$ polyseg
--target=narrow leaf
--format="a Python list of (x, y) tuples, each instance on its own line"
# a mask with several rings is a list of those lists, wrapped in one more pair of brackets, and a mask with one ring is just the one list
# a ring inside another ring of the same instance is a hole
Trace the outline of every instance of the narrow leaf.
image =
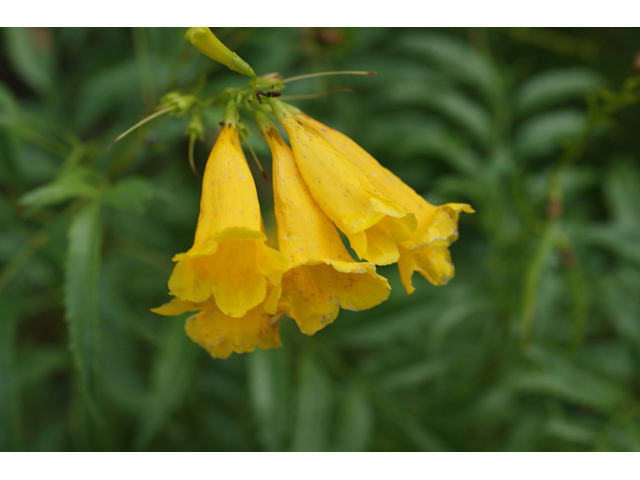
[(338, 430), (335, 450), (352, 452), (361, 451), (365, 451), (371, 440), (374, 426), (374, 411), (366, 392), (358, 384), (352, 383), (349, 388), (344, 399), (341, 403), (341, 416), (339, 417)]
[(584, 69), (569, 69), (543, 73), (530, 79), (519, 88), (515, 95), (514, 103), (517, 114), (524, 115), (573, 99), (584, 99), (586, 93), (603, 83), (601, 77), (592, 71)]
[(256, 349), (252, 354), (247, 356), (248, 379), (252, 405), (258, 425), (258, 439), (263, 448), (268, 451), (282, 451), (289, 421), (288, 386), (286, 352), (284, 348), (269, 350)]
[(91, 405), (97, 359), (97, 352), (99, 340), (99, 322), (98, 287), (102, 238), (102, 232), (100, 220), (100, 204), (91, 202), (81, 210), (72, 221), (68, 234), (69, 243), (65, 271), (65, 316), (68, 326), (71, 349), (85, 394)]
[(16, 381), (17, 377), (16, 372), (15, 348), (17, 324), (17, 316), (9, 308), (8, 303), (2, 303), (0, 307), (0, 451), (13, 451), (20, 450), (19, 443), (20, 414), (18, 386)]
[(166, 319), (166, 331), (163, 344), (159, 350), (153, 366), (152, 375), (152, 388), (141, 416), (141, 427), (136, 440), (136, 445), (140, 448), (144, 448), (162, 429), (168, 421), (171, 415), (180, 405), (190, 386), (196, 360), (199, 349), (187, 336), (184, 331), (184, 320), (180, 318)]
[(297, 413), (292, 450), (297, 451), (310, 452), (323, 451), (327, 448), (329, 416), (331, 403), (331, 381), (327, 373), (319, 362), (310, 354), (306, 354), (302, 360), (299, 369), (299, 382), (297, 398)]

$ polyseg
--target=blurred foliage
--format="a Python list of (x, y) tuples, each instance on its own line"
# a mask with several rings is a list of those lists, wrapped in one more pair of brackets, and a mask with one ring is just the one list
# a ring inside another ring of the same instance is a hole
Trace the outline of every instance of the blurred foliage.
[[(451, 247), (457, 275), (446, 287), (434, 287), (415, 274), (416, 293), (406, 296), (394, 267), (378, 269), (395, 287), (388, 302), (367, 312), (342, 312), (335, 323), (310, 338), (300, 334), (293, 321), (282, 321), (283, 348), (214, 360), (184, 335), (182, 318), (157, 317), (148, 310), (165, 302), (172, 255), (190, 247), (197, 219), (200, 185), (188, 165), (187, 118), (161, 117), (106, 150), (114, 138), (151, 112), (168, 90), (191, 91), (206, 75), (205, 93), (243, 84), (246, 80), (198, 53), (177, 29), (5, 29), (0, 30), (0, 437), (1, 450), (482, 450), (640, 450), (640, 81), (636, 72), (640, 43), (639, 29), (216, 29), (219, 38), (251, 64), (258, 75), (276, 71), (286, 76), (333, 70), (376, 70), (377, 77), (322, 77), (290, 84), (284, 94), (309, 94), (347, 86), (355, 91), (296, 102), (304, 111), (353, 138), (432, 203), (469, 202), (478, 213), (460, 218), (460, 240)], [(205, 141), (195, 144), (195, 167), (201, 172), (217, 134), (221, 112), (204, 110)], [(252, 164), (268, 228), (272, 191)], [(252, 145), (269, 172), (269, 149), (252, 135)]]

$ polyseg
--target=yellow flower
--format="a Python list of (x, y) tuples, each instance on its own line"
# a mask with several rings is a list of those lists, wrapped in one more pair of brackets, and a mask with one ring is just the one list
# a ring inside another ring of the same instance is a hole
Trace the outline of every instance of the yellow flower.
[[(194, 243), (189, 251), (174, 256), (173, 260), (177, 263), (169, 281), (170, 294), (184, 301), (200, 304), (212, 301), (222, 313), (237, 318), (244, 317), (248, 312), (265, 301), (264, 310), (274, 315), (281, 290), (280, 281), (288, 263), (279, 252), (266, 246), (266, 236), (262, 230), (262, 223), (255, 185), (239, 142), (237, 127), (229, 121), (223, 128), (209, 157), (204, 175), (200, 211)], [(271, 292), (267, 295), (267, 284)]]
[(415, 290), (412, 285), (411, 278), (413, 271), (417, 271), (435, 285), (444, 285), (454, 274), (454, 268), (447, 247), (458, 237), (458, 220), (459, 212), (474, 213), (473, 209), (468, 204), (448, 204), (434, 207), (390, 171), (382, 166), (368, 153), (347, 136), (322, 124), (296, 109), (291, 108), (294, 118), (305, 128), (315, 133), (344, 155), (363, 172), (377, 190), (394, 200), (416, 216), (417, 226), (410, 237), (399, 242), (400, 258), (398, 262), (402, 282), (409, 294)]
[(278, 227), (278, 245), (280, 251), (292, 265), (285, 273), (282, 280), (282, 298), (278, 307), (295, 320), (303, 333), (311, 335), (336, 319), (340, 307), (353, 310), (364, 310), (379, 304), (388, 298), (390, 290), (387, 280), (376, 273), (373, 264), (354, 262), (344, 246), (336, 229), (313, 199), (296, 166), (293, 153), (266, 117), (257, 116), (264, 137), (272, 150), (273, 164), (274, 206)]
[(192, 340), (206, 350), (213, 358), (227, 358), (233, 352), (239, 353), (252, 352), (256, 346), (264, 349), (271, 348), (276, 348), (281, 345), (279, 335), (279, 322), (282, 314), (271, 315), (265, 312), (262, 304), (250, 310), (241, 318), (234, 318), (223, 314), (211, 301), (198, 304), (191, 302), (175, 299), (168, 303), (151, 311), (163, 315), (178, 315), (187, 311), (203, 310), (188, 318), (185, 325), (185, 331)]
[(324, 140), (304, 126), (287, 111), (288, 107), (279, 102), (273, 102), (274, 112), (289, 136), (296, 163), (313, 198), (325, 213), (347, 237), (358, 256), (378, 265), (386, 265), (398, 261), (400, 255), (397, 244), (409, 239), (416, 226), (416, 218), (407, 209), (376, 189), (362, 172), (345, 156)]

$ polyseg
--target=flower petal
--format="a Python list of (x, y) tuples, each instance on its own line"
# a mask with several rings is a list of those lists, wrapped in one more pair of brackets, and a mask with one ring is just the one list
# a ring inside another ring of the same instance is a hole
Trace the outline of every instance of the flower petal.
[(311, 335), (337, 318), (340, 307), (356, 310), (371, 308), (385, 300), (389, 294), (390, 288), (386, 279), (376, 274), (373, 264), (354, 262), (344, 246), (336, 229), (331, 221), (314, 200), (299, 171), (292, 152), (273, 127), (265, 127), (263, 133), (273, 153), (274, 206), (278, 227), (279, 249), (293, 265), (285, 272), (282, 281), (282, 297), (279, 307), (295, 320), (303, 333)]
[(253, 351), (257, 345), (261, 348), (275, 348), (281, 345), (279, 335), (279, 322), (281, 315), (272, 316), (264, 312), (263, 308), (260, 306), (248, 312), (243, 318), (233, 318), (225, 315), (217, 309), (204, 310), (186, 320), (185, 329), (188, 336), (206, 350), (215, 358), (227, 358), (232, 352), (241, 353)]
[[(294, 154), (296, 163), (312, 196), (322, 210), (349, 239), (353, 248), (360, 257), (377, 264), (387, 264), (396, 261), (399, 256), (396, 245), (392, 247), (393, 252), (389, 253), (387, 244), (377, 249), (375, 245), (382, 237), (391, 233), (395, 236), (393, 243), (408, 240), (416, 225), (416, 218), (403, 207), (377, 190), (360, 170), (350, 160), (321, 138), (307, 129), (276, 103), (276, 114), (287, 132)], [(380, 225), (381, 221), (386, 219), (386, 224)], [(362, 238), (361, 232), (365, 232), (366, 238)]]

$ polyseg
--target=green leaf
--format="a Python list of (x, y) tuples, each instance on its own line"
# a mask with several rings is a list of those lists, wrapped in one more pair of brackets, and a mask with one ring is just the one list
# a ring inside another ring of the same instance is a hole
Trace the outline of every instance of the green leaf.
[(296, 418), (292, 449), (296, 451), (308, 452), (325, 451), (327, 447), (330, 412), (332, 395), (330, 378), (322, 366), (312, 354), (308, 353), (302, 358), (298, 371), (298, 384)]
[(115, 184), (113, 188), (105, 192), (103, 198), (105, 202), (118, 209), (133, 211), (139, 213), (143, 213), (147, 202), (157, 195), (158, 191), (154, 184), (144, 178), (140, 177), (130, 176)]
[[(37, 28), (3, 28), (5, 36), (8, 56), (15, 69), (26, 82), (36, 90), (41, 92), (47, 90), (52, 86), (53, 64), (53, 58), (51, 54), (51, 46), (46, 44), (47, 31), (43, 29), (40, 33)], [(37, 41), (39, 36), (41, 41)]]
[(521, 156), (527, 158), (535, 157), (549, 153), (556, 149), (560, 146), (560, 141), (564, 139), (571, 139), (579, 134), (586, 124), (587, 116), (584, 112), (573, 110), (562, 110), (554, 112), (540, 115), (529, 120), (521, 126), (516, 135), (514, 145), (516, 153)]
[(518, 392), (527, 392), (543, 396), (552, 396), (576, 404), (588, 407), (604, 413), (609, 413), (621, 405), (628, 395), (624, 388), (617, 384), (564, 358), (538, 347), (532, 347), (527, 350), (526, 355), (532, 360), (542, 366), (543, 370), (522, 373), (512, 379), (512, 385)]
[(17, 339), (17, 317), (9, 307), (9, 303), (5, 299), (0, 305), (0, 451), (20, 451), (20, 428), (21, 418), (19, 396), (19, 387), (17, 383), (15, 351), (14, 345)]
[(435, 33), (428, 34), (420, 34), (408, 35), (401, 39), (400, 44), (404, 51), (417, 55), (434, 63), (455, 79), (476, 89), (493, 105), (502, 94), (503, 82), (500, 74), (491, 61), (478, 52), (456, 39)]
[(94, 199), (99, 196), (100, 192), (98, 188), (92, 184), (92, 180), (95, 174), (92, 170), (80, 167), (64, 172), (57, 178), (53, 182), (34, 189), (22, 196), (20, 200), (22, 204), (31, 207), (27, 213), (27, 215), (31, 214), (43, 207), (55, 205), (76, 198)]
[(640, 184), (640, 169), (629, 160), (620, 159), (607, 170), (607, 175), (604, 182), (604, 192), (615, 223), (620, 226), (622, 230), (629, 232), (634, 232), (636, 235), (640, 233), (640, 190), (638, 187)]
[(365, 451), (371, 440), (374, 426), (374, 411), (367, 392), (361, 386), (353, 381), (349, 386), (345, 396), (340, 403), (340, 407), (337, 428), (336, 446), (335, 451), (352, 452)]
[(640, 272), (636, 269), (625, 267), (603, 278), (601, 282), (602, 300), (608, 319), (617, 333), (620, 339), (633, 345), (640, 351), (640, 300), (637, 295), (640, 278)]
[(263, 448), (268, 451), (282, 451), (284, 447), (284, 440), (289, 426), (290, 410), (288, 403), (289, 393), (287, 361), (285, 348), (266, 350), (257, 349), (246, 357), (249, 388), (253, 410), (258, 424), (258, 439)]
[(591, 428), (586, 427), (577, 421), (573, 421), (561, 419), (555, 419), (549, 421), (546, 426), (547, 434), (568, 442), (586, 445), (593, 445), (597, 437), (597, 431)]
[(515, 95), (514, 101), (516, 113), (523, 116), (542, 109), (553, 106), (572, 99), (583, 99), (587, 93), (603, 83), (603, 79), (593, 71), (575, 68), (544, 73), (529, 79), (519, 88)]
[(141, 415), (141, 426), (135, 443), (139, 448), (143, 448), (159, 433), (169, 420), (172, 413), (180, 406), (190, 387), (199, 348), (189, 339), (184, 330), (184, 318), (165, 318), (166, 326), (164, 341), (156, 356), (152, 369), (152, 388)]
[(73, 219), (68, 232), (68, 246), (65, 273), (65, 316), (68, 326), (70, 345), (86, 398), (92, 406), (99, 340), (99, 309), (98, 286), (101, 260), (102, 232), (100, 218), (100, 204), (90, 202)]
[(484, 108), (464, 95), (456, 91), (446, 89), (430, 88), (424, 84), (413, 88), (406, 87), (401, 89), (393, 90), (389, 93), (390, 100), (394, 103), (418, 105), (430, 108), (464, 129), (466, 133), (470, 135), (483, 146), (488, 146), (492, 133), (492, 120)]
[(585, 243), (598, 246), (608, 251), (619, 258), (633, 262), (637, 265), (640, 265), (640, 244), (636, 233), (627, 231), (608, 225), (588, 225), (583, 228), (576, 229), (571, 236)]
[(35, 386), (42, 383), (53, 375), (58, 374), (69, 368), (72, 362), (69, 350), (70, 349), (56, 346), (48, 347), (40, 346), (39, 348), (27, 351), (20, 355), (19, 360), (19, 365), (17, 371), (17, 379), (22, 389)]

